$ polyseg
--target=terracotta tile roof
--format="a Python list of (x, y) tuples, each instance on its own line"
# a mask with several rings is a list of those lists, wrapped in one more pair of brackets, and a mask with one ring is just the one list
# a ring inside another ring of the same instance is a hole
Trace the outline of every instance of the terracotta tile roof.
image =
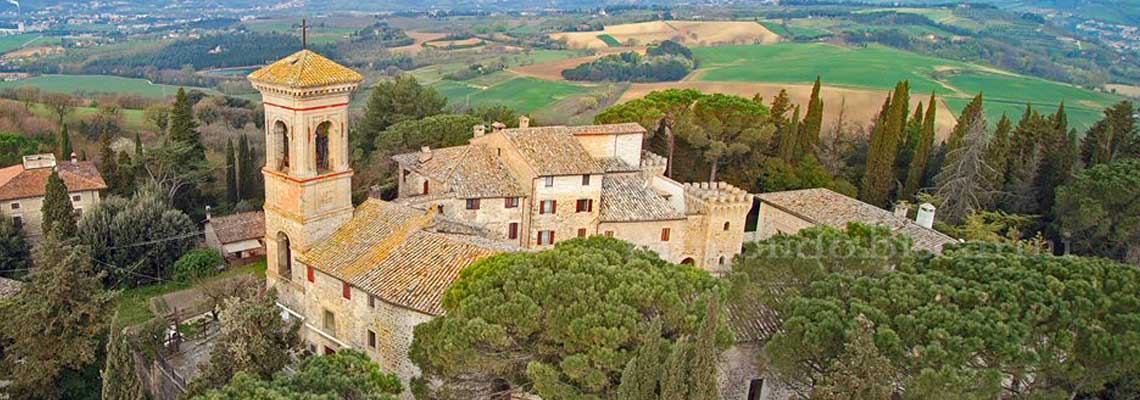
[(617, 157), (607, 157), (598, 159), (599, 162), (602, 163), (607, 173), (632, 172), (640, 171), (639, 166), (634, 166)]
[(824, 188), (809, 189), (759, 194), (760, 200), (766, 205), (772, 206), (815, 224), (843, 227), (850, 222), (859, 222), (886, 226), (896, 232), (909, 236), (914, 242), (914, 248), (940, 253), (943, 245), (956, 242), (954, 238), (932, 229), (925, 228), (906, 218), (898, 217), (888, 211)]
[(600, 219), (604, 222), (618, 222), (651, 221), (683, 219), (684, 215), (673, 207), (669, 202), (648, 185), (644, 177), (637, 175), (608, 175), (603, 178), (601, 198)]
[(781, 321), (779, 316), (775, 311), (759, 302), (729, 302), (726, 308), (728, 325), (733, 332), (737, 343), (758, 342), (765, 341), (778, 331), (781, 326)]
[(605, 135), (628, 134), (644, 134), (648, 131), (637, 123), (621, 123), (617, 124), (592, 125), (574, 126), (566, 128), (574, 135)]
[[(0, 169), (0, 200), (10, 200), (44, 196), (47, 180), (53, 168), (41, 168), (27, 169), (21, 164)], [(104, 190), (108, 187), (92, 162), (81, 162), (73, 163), (66, 161), (56, 164), (60, 177), (71, 192)]]
[(210, 223), (222, 244), (233, 243), (246, 240), (259, 239), (265, 237), (265, 219), (263, 211), (252, 211), (250, 212), (240, 213), (210, 218)]
[(574, 128), (563, 126), (552, 126), (550, 127), (541, 127), (506, 129), (502, 131), (527, 162), (539, 176), (589, 174), (598, 174), (605, 172), (605, 166), (599, 161), (593, 158), (573, 135)]
[(458, 198), (506, 197), (521, 196), (522, 191), (517, 178), (495, 152), (483, 145), (467, 145), (431, 150), (431, 158), (425, 162), (418, 161), (423, 152), (401, 154), (391, 157), (402, 166), (439, 182), (443, 182), (453, 195)]
[(299, 258), (301, 262), (351, 284), (388, 302), (432, 315), (443, 314), (441, 300), (444, 292), (458, 276), (462, 268), (479, 259), (514, 248), (469, 234), (480, 230), (442, 217), (434, 210), (420, 210), (399, 204), (370, 199), (357, 208), (353, 218), (330, 237)]
[(248, 79), (255, 82), (286, 86), (293, 89), (298, 89), (357, 83), (362, 81), (363, 77), (357, 72), (341, 65), (315, 52), (306, 49), (297, 52), (249, 74)]
[(23, 282), (18, 281), (1, 277), (0, 278), (0, 299), (8, 298), (16, 296), (22, 289), (23, 285)]

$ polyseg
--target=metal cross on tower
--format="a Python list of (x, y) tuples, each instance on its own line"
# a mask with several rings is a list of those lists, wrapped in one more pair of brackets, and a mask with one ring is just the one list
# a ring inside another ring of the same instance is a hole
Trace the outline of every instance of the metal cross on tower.
[(307, 49), (307, 28), (308, 28), (306, 19), (302, 19), (302, 23), (301, 27), (302, 31), (302, 49)]

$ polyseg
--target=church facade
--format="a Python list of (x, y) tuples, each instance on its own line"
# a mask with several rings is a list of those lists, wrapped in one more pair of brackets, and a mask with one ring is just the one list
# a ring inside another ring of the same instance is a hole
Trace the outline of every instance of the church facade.
[(364, 78), (358, 73), (309, 50), (302, 50), (250, 74), (248, 80), (261, 92), (265, 109), (265, 167), (264, 241), (267, 258), (267, 285), (277, 290), (283, 318), (301, 321), (301, 335), (309, 353), (329, 353), (345, 347), (360, 350), (407, 383), (420, 372), (407, 356), (415, 326), (443, 314), (442, 297), (463, 268), (480, 259), (504, 252), (543, 250), (562, 240), (589, 235), (607, 235), (647, 246), (671, 261), (691, 263), (714, 272), (725, 271), (731, 258), (741, 250), (745, 218), (753, 198), (746, 192), (722, 183), (681, 184), (664, 176), (665, 159), (640, 149), (646, 131), (636, 124), (533, 128), (524, 121), (518, 129), (473, 127), (471, 145), (442, 149), (427, 149), (395, 157), (401, 167), (399, 200), (390, 202), (372, 198), (354, 207), (351, 200), (351, 170), (347, 122), (349, 99)]

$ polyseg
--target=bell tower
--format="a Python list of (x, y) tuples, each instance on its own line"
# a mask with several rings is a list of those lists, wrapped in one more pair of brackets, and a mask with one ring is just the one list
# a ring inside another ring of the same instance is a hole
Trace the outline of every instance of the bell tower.
[(304, 49), (249, 74), (248, 79), (261, 94), (265, 112), (265, 165), (262, 170), (265, 184), (265, 210), (266, 245), (269, 285), (301, 281), (305, 275), (293, 260), (330, 235), (352, 217), (350, 152), (347, 133), (348, 105), (352, 93), (364, 78), (360, 74), (312, 51)]

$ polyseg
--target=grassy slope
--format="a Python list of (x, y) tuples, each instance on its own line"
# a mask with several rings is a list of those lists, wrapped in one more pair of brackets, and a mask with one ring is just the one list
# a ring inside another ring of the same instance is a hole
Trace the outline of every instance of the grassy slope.
[(28, 33), (23, 34), (5, 35), (0, 36), (0, 53), (4, 53), (27, 45), (30, 45), (42, 42), (46, 42), (47, 38), (42, 37), (40, 34)]
[(1100, 109), (1123, 99), (1119, 96), (1090, 91), (1067, 85), (1036, 78), (995, 73), (977, 65), (915, 54), (880, 46), (849, 48), (826, 44), (781, 43), (767, 46), (734, 46), (693, 49), (702, 64), (701, 81), (749, 81), (809, 83), (819, 74), (826, 83), (834, 85), (889, 89), (899, 80), (908, 79), (914, 93), (929, 93), (932, 89), (947, 97), (948, 106), (957, 111), (976, 93), (984, 91), (987, 102), (987, 114), (994, 122), (1004, 112), (1016, 117), (1020, 115), (1027, 101), (1047, 109), (1054, 109), (1062, 99), (1070, 111), (1070, 119), (1078, 129), (1086, 128), (1099, 118)]
[(479, 104), (500, 104), (508, 106), (520, 112), (529, 113), (548, 106), (564, 98), (588, 92), (588, 89), (582, 86), (563, 82), (555, 82), (526, 77), (519, 77), (504, 81), (483, 89), (464, 82), (442, 81), (433, 86), (454, 103), (471, 106)]
[[(57, 92), (75, 92), (84, 91), (88, 92), (129, 93), (152, 97), (159, 97), (173, 95), (177, 90), (178, 86), (155, 84), (151, 83), (147, 80), (100, 75), (43, 75), (36, 77), (14, 81), (0, 82), (0, 88), (18, 87), (32, 85), (46, 91)], [(200, 89), (212, 93), (216, 93), (211, 89)]]
[[(154, 317), (147, 302), (152, 298), (185, 289), (190, 288), (190, 284), (172, 281), (154, 284), (122, 291), (116, 299), (115, 309), (119, 313), (120, 323), (124, 326), (130, 326), (145, 322)], [(240, 274), (256, 274), (263, 277), (265, 272), (266, 264), (264, 260), (253, 264), (232, 268), (208, 279), (213, 280), (231, 277)]]

